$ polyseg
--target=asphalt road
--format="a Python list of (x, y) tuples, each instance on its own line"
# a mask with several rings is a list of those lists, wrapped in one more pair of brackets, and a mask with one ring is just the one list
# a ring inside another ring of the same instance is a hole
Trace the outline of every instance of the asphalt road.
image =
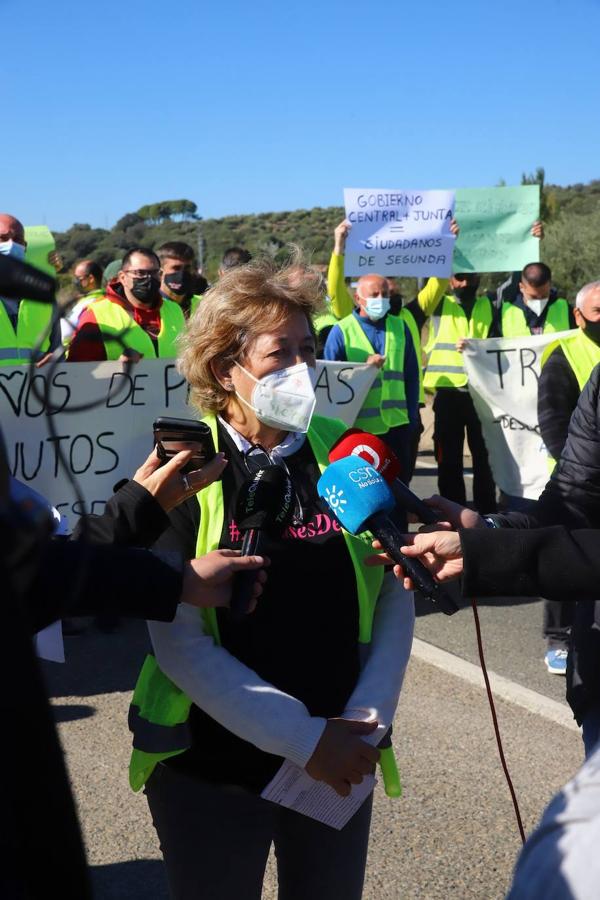
[[(468, 607), (449, 619), (420, 602), (416, 635), (421, 641), (447, 651), (445, 668), (412, 656), (396, 720), (394, 741), (404, 784), (404, 797), (391, 801), (377, 786), (370, 852), (364, 896), (368, 900), (447, 900), (494, 900), (505, 895), (520, 842), (509, 795), (500, 766), (485, 690), (467, 681), (457, 661), (478, 662), (472, 614)], [(126, 780), (130, 745), (126, 722), (129, 697), (147, 645), (144, 625), (128, 622), (111, 636), (92, 630), (66, 640), (68, 665), (44, 664), (82, 822), (97, 897), (101, 900), (164, 900), (168, 897), (158, 846), (143, 796), (131, 794)], [(506, 756), (516, 789), (526, 829), (530, 830), (554, 791), (569, 778), (583, 759), (579, 733), (545, 715), (530, 712), (517, 701), (496, 699)], [(508, 680), (517, 696), (522, 686), (562, 705), (565, 679), (548, 675), (542, 662), (544, 645), (541, 635), (541, 604), (533, 600), (499, 601), (479, 605), (488, 668)], [(435, 481), (426, 470), (416, 476), (412, 487), (423, 497), (435, 491)], [(269, 861), (263, 898), (274, 900), (277, 892), (273, 861)]]

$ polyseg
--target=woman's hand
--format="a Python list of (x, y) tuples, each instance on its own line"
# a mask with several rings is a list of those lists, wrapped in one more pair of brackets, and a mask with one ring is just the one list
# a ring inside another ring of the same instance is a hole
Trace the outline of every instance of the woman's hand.
[(181, 451), (162, 466), (155, 448), (135, 474), (133, 480), (140, 484), (150, 492), (167, 513), (220, 477), (227, 463), (223, 453), (219, 453), (201, 469), (182, 475), (180, 470), (193, 456), (193, 450)]
[(179, 601), (203, 608), (229, 606), (235, 573), (258, 569), (253, 587), (253, 600), (250, 612), (255, 608), (257, 599), (261, 594), (267, 577), (264, 567), (269, 565), (269, 558), (258, 556), (242, 556), (238, 550), (213, 550), (202, 557), (190, 561), (185, 565), (182, 593)]
[(365, 722), (342, 719), (329, 719), (316, 748), (306, 766), (306, 771), (313, 779), (327, 783), (342, 797), (350, 794), (352, 785), (361, 783), (365, 774), (373, 773), (380, 756), (380, 750), (360, 739), (360, 735), (369, 735), (377, 728), (378, 722)]
[[(401, 552), (408, 557), (418, 558), (423, 565), (429, 570), (438, 582), (445, 582), (457, 579), (463, 573), (463, 562), (462, 549), (458, 533), (453, 531), (437, 531), (428, 533), (408, 534), (404, 536), (408, 543), (400, 548)], [(396, 578), (403, 581), (404, 588), (409, 591), (416, 589), (410, 578), (406, 577), (401, 566), (395, 563), (386, 553), (369, 557), (365, 561), (367, 566), (380, 565), (393, 565), (393, 571)], [(382, 549), (380, 541), (374, 541), (372, 546), (376, 549)]]

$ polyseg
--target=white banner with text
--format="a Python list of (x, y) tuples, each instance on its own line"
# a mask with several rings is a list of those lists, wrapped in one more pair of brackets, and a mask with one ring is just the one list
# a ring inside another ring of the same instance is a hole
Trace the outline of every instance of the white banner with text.
[(547, 345), (569, 331), (514, 339), (506, 338), (478, 340), (469, 340), (464, 352), (464, 363), (469, 381), (469, 389), (482, 424), (483, 433), (495, 482), (505, 494), (537, 500), (549, 478), (548, 455), (540, 433), (537, 411), (537, 402), (541, 357)]
[[(177, 370), (174, 360), (142, 360), (126, 375), (118, 362), (60, 364), (51, 373), (48, 367), (36, 370), (31, 378), (28, 366), (0, 367), (0, 417), (11, 473), (40, 493), (68, 519), (71, 527), (75, 524), (74, 517), (82, 513), (71, 479), (76, 479), (88, 512), (101, 513), (117, 482), (132, 476), (151, 450), (153, 421), (160, 416), (197, 418), (195, 411), (187, 405), (187, 384)], [(353, 424), (377, 372), (375, 367), (351, 363), (317, 361), (316, 413), (341, 420), (349, 426)], [(61, 465), (58, 447), (66, 460), (67, 470)], [(84, 409), (95, 400), (100, 402), (91, 409)], [(55, 412), (46, 416), (48, 405)]]
[(345, 273), (348, 277), (375, 274), (385, 276), (450, 277), (455, 239), (449, 230), (454, 213), (455, 193), (450, 190), (430, 190), (422, 191), (387, 189), (364, 189), (348, 188), (343, 190), (346, 216), (352, 226), (345, 249)]

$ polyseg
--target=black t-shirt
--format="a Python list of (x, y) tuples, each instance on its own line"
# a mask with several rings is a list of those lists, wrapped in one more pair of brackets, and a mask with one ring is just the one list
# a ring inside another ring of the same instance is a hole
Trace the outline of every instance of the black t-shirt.
[[(358, 679), (358, 603), (354, 570), (342, 533), (315, 489), (320, 472), (307, 439), (301, 448), (285, 460), (303, 511), (302, 524), (289, 526), (282, 537), (268, 541), (264, 550), (271, 559), (267, 582), (256, 611), (239, 623), (233, 622), (227, 609), (219, 609), (217, 615), (222, 644), (229, 652), (277, 688), (303, 701), (312, 716), (335, 717), (342, 713)], [(190, 750), (168, 760), (168, 764), (211, 781), (240, 784), (258, 792), (263, 789), (283, 761), (236, 736), (194, 705), (190, 717), (193, 743)], [(229, 461), (222, 478), (225, 512), (220, 548), (240, 549), (242, 538), (235, 520), (235, 497), (240, 485), (250, 477), (240, 454), (227, 433), (220, 427), (220, 444)], [(179, 549), (188, 558), (194, 556), (200, 511), (195, 497), (171, 513), (171, 527), (156, 545), (162, 549)]]

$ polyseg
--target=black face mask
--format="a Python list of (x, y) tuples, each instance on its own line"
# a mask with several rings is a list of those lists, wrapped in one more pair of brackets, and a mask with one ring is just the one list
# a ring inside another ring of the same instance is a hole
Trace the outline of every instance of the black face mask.
[(79, 277), (73, 277), (73, 287), (76, 293), (85, 294), (85, 290)]
[(178, 296), (191, 296), (193, 292), (193, 277), (191, 273), (187, 271), (178, 271), (164, 276), (163, 280), (165, 285), (169, 291)]
[(160, 295), (160, 284), (159, 280), (151, 276), (133, 278), (131, 291), (134, 297), (141, 302), (150, 306), (157, 305)]
[(587, 319), (580, 310), (581, 316), (585, 323), (585, 327), (584, 331), (586, 336), (596, 344), (600, 345), (600, 321), (592, 321)]
[(454, 289), (454, 294), (458, 300), (463, 301), (467, 301), (474, 300), (476, 296), (477, 292), (477, 286), (467, 286), (463, 287)]

